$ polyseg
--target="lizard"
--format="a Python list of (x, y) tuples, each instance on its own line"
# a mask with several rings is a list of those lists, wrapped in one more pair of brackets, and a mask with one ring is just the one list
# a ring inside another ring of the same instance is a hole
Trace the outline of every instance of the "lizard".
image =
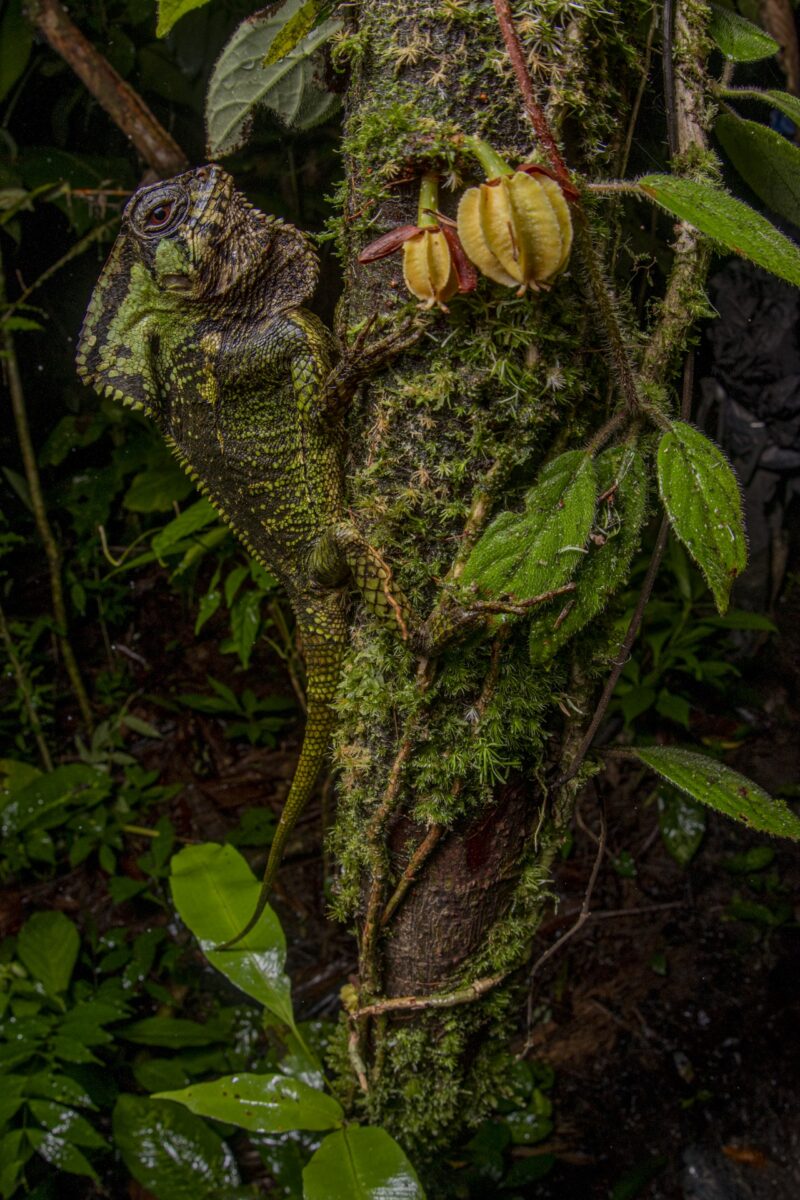
[(348, 635), (347, 592), (354, 584), (373, 614), (408, 640), (409, 611), (384, 560), (344, 516), (345, 416), (358, 385), (384, 362), (419, 338), (420, 327), (400, 329), (336, 361), (334, 336), (304, 305), (315, 289), (319, 264), (308, 237), (291, 225), (252, 206), (223, 169), (213, 163), (137, 190), (124, 209), (120, 231), (91, 297), (77, 345), (76, 365), (79, 376), (99, 393), (143, 413), (155, 423), (179, 461), (252, 556), (278, 578), (293, 609), (306, 662), (307, 720), (300, 755), (270, 850), (256, 908), (245, 927), (220, 949), (232, 947), (254, 928), (266, 906), (289, 835), (310, 796), (335, 724), (335, 696)]

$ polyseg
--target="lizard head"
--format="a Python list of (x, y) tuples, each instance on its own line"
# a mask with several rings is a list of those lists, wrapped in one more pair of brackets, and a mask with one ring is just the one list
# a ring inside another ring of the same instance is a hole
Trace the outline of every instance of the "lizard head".
[(76, 359), (79, 376), (105, 395), (151, 411), (158, 391), (153, 376), (153, 346), (169, 327), (181, 329), (188, 337), (205, 318), (242, 326), (304, 304), (316, 285), (317, 260), (304, 234), (253, 207), (221, 167), (209, 164), (137, 190), (124, 210), (120, 232), (91, 298), (79, 340)]

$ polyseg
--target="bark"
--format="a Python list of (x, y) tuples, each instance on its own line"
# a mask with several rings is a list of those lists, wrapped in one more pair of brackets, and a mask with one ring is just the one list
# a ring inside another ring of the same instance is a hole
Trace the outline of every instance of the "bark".
[[(550, 898), (549, 867), (564, 833), (581, 777), (558, 789), (589, 724), (592, 696), (608, 669), (609, 643), (601, 624), (569, 645), (547, 670), (530, 668), (525, 621), (502, 629), (503, 637), (470, 640), (421, 667), (407, 650), (359, 616), (345, 670), (337, 753), (341, 776), (338, 819), (331, 842), (342, 865), (337, 911), (357, 928), (361, 948), (359, 1006), (344, 1034), (363, 1086), (350, 1082), (353, 1107), (390, 1128), (419, 1160), (452, 1143), (465, 1126), (477, 1123), (506, 1088), (520, 993), (535, 931)], [(614, 209), (584, 205), (579, 252), (551, 292), (519, 298), (483, 280), (476, 295), (450, 302), (450, 313), (434, 317), (421, 344), (371, 385), (351, 421), (351, 504), (355, 520), (387, 557), (404, 592), (424, 616), (492, 515), (519, 504), (545, 460), (587, 442), (622, 401), (633, 403), (631, 312), (609, 292), (603, 249), (616, 238)], [(352, 71), (346, 100), (344, 217), (340, 237), (346, 283), (341, 325), (351, 329), (375, 313), (390, 313), (406, 303), (399, 257), (360, 267), (355, 256), (375, 236), (416, 221), (419, 177), (431, 169), (460, 187), (483, 177), (458, 146), (461, 134), (483, 136), (511, 162), (545, 161), (526, 115), (532, 98), (520, 96), (491, 2), (363, 0), (337, 53)], [(543, 108), (569, 169), (591, 180), (611, 177), (626, 154), (654, 8), (645, 0), (617, 4), (540, 0), (521, 9), (516, 24), (533, 81), (533, 102)], [(686, 324), (669, 327), (658, 365), (675, 368)], [(457, 193), (442, 192), (440, 206), (453, 215)]]

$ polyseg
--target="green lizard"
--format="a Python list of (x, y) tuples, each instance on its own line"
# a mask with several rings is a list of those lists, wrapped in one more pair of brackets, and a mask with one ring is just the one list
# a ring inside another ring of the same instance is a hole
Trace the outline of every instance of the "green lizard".
[(334, 701), (347, 634), (346, 589), (355, 584), (376, 616), (408, 638), (408, 614), (404, 601), (393, 588), (390, 569), (343, 515), (344, 415), (354, 391), (367, 374), (418, 337), (419, 329), (403, 330), (334, 365), (333, 337), (316, 317), (301, 307), (315, 288), (318, 265), (307, 238), (296, 229), (253, 208), (219, 166), (206, 166), (139, 190), (125, 209), (121, 230), (90, 301), (77, 349), (78, 374), (105, 396), (142, 411), (155, 421), (178, 459), (253, 556), (277, 576), (286, 591), (296, 617), (307, 668), (307, 723), (299, 761), (271, 848), (256, 912), (229, 946), (249, 933), (264, 910), (289, 834), (311, 793), (335, 724)]

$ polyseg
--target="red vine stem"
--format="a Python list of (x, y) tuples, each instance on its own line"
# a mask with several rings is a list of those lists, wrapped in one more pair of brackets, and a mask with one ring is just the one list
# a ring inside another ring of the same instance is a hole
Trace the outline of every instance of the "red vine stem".
[(561, 187), (570, 184), (570, 174), (562, 158), (544, 113), (537, 100), (522, 46), (514, 23), (509, 0), (493, 0), (495, 10), (503, 40), (523, 98), (525, 109), (533, 127), (537, 138), (548, 157)]

